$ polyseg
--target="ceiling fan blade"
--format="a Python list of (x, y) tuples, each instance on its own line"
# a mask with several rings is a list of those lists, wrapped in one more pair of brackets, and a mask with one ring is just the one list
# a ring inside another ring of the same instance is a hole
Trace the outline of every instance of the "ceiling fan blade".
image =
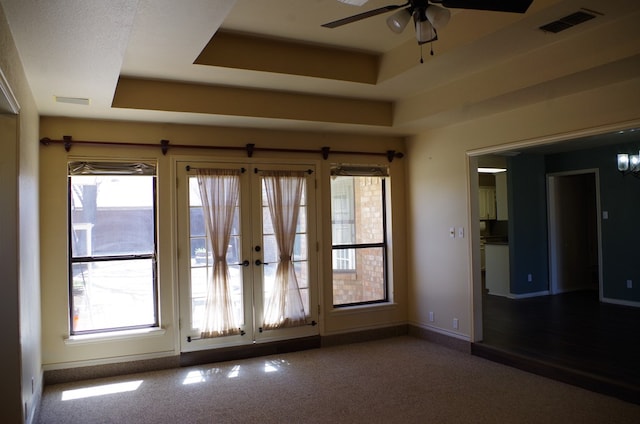
[(327, 23), (323, 24), (322, 27), (331, 28), (335, 28), (347, 24), (371, 17), (404, 7), (409, 3), (401, 5), (391, 5), (372, 10), (334, 21)]
[(483, 10), (504, 12), (525, 13), (533, 1), (534, 0), (442, 0), (440, 1), (436, 0), (430, 2), (435, 3), (439, 3), (448, 8), (472, 9), (477, 10)]

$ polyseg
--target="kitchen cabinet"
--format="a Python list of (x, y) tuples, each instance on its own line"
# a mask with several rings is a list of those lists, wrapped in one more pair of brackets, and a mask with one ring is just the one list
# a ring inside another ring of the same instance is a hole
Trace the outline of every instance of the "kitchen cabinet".
[(483, 187), (485, 186), (479, 188), (479, 218), (482, 220), (496, 220), (496, 191), (494, 187)]
[(507, 173), (505, 172), (495, 174), (496, 188), (495, 186), (496, 206), (496, 212), (497, 220), (501, 220), (505, 221), (508, 220), (508, 213), (507, 190)]

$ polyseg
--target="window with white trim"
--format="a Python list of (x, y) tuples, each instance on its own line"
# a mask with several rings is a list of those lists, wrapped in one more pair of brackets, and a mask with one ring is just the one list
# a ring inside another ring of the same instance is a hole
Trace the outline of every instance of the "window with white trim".
[(333, 293), (333, 306), (337, 307), (386, 302), (388, 301), (387, 265), (386, 188), (388, 177), (387, 167), (369, 166), (351, 166), (342, 165), (331, 168), (331, 209), (332, 243)]
[(156, 168), (154, 164), (139, 163), (85, 162), (70, 162), (69, 167), (68, 187), (69, 215), (69, 300), (70, 335), (74, 335), (158, 326), (157, 299), (156, 224)]

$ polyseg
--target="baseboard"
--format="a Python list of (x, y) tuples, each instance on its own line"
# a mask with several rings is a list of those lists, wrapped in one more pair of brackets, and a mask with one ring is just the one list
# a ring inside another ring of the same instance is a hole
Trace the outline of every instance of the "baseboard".
[(550, 293), (547, 289), (543, 291), (534, 292), (528, 293), (517, 294), (511, 293), (505, 297), (511, 299), (522, 299), (535, 297), (546, 296), (550, 295)]
[(27, 412), (27, 416), (25, 418), (25, 424), (31, 424), (39, 422), (38, 415), (39, 414), (42, 400), (43, 386), (43, 372), (41, 372), (39, 378), (37, 382), (35, 382), (35, 386), (33, 389), (34, 392), (30, 401), (30, 405)]
[(634, 301), (623, 300), (603, 297), (602, 300), (603, 303), (607, 303), (612, 304), (624, 306), (635, 307), (640, 307), (640, 302)]
[(179, 356), (175, 356), (113, 363), (51, 370), (44, 370), (44, 386), (48, 385), (99, 378), (111, 377), (121, 375), (175, 368), (179, 366)]
[(408, 335), (450, 348), (465, 353), (471, 353), (471, 344), (468, 339), (465, 339), (423, 327), (413, 325), (409, 325)]
[(319, 348), (321, 345), (320, 336), (307, 337), (264, 343), (256, 343), (247, 345), (228, 347), (182, 353), (179, 358), (180, 366), (184, 367), (224, 361), (236, 360), (269, 355)]
[(364, 330), (353, 331), (344, 333), (327, 335), (321, 337), (321, 346), (326, 347), (347, 344), (357, 343), (399, 336), (408, 334), (408, 326), (405, 324)]

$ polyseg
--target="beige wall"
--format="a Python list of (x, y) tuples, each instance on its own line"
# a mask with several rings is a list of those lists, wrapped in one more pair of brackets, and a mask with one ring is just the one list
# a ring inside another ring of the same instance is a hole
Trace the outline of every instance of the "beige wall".
[[(408, 244), (410, 276), (409, 289), (409, 323), (464, 339), (479, 339), (479, 323), (480, 304), (478, 284), (473, 284), (474, 279), (479, 282), (479, 265), (472, 267), (472, 252), (479, 256), (479, 246), (472, 244), (473, 233), (479, 231), (470, 213), (472, 203), (478, 200), (469, 198), (468, 152), (476, 153), (510, 145), (521, 146), (571, 138), (584, 135), (637, 126), (640, 121), (640, 78), (623, 82), (536, 104), (485, 118), (424, 133), (407, 141), (407, 179), (410, 185), (408, 192)], [(449, 237), (449, 227), (465, 227), (464, 239)], [(453, 330), (453, 318), (459, 318), (459, 330)], [(429, 322), (429, 312), (434, 312), (435, 321)]]
[[(175, 249), (176, 222), (172, 163), (179, 158), (236, 158), (240, 161), (248, 161), (246, 153), (241, 151), (170, 149), (165, 157), (158, 148), (119, 148), (82, 146), (79, 142), (67, 153), (60, 144), (40, 147), (42, 272), (43, 362), (45, 370), (178, 354), (179, 348), (177, 329), (178, 312)], [(67, 215), (67, 161), (71, 158), (115, 157), (156, 159), (158, 163), (159, 205), (159, 245), (161, 316), (164, 333), (138, 337), (72, 343), (68, 342)], [(405, 151), (402, 138), (276, 131), (160, 124), (96, 121), (43, 117), (40, 123), (40, 136), (58, 140), (69, 134), (74, 140), (103, 141), (126, 141), (158, 144), (161, 139), (168, 139), (172, 144), (228, 146), (243, 146), (250, 142), (262, 147), (317, 149), (317, 153), (296, 153), (254, 152), (254, 160), (311, 160), (319, 162), (320, 220), (319, 224), (322, 267), (331, 270), (329, 174), (330, 162), (371, 163), (387, 163), (386, 157), (361, 155), (353, 156), (330, 154), (329, 161), (322, 160), (318, 149), (327, 145), (333, 150), (384, 152), (388, 150)], [(393, 276), (393, 305), (331, 311), (331, 273), (322, 273), (320, 300), (321, 307), (320, 326), (321, 335), (393, 325), (406, 322), (406, 263), (404, 213), (405, 159), (395, 159), (391, 165), (391, 188), (394, 208), (392, 222), (394, 236), (390, 244), (394, 251)]]
[(1, 422), (24, 422), (32, 419), (42, 388), (40, 325), (39, 233), (38, 220), (38, 117), (33, 98), (30, 90), (2, 8), (0, 8), (0, 68), (20, 108), (19, 115), (3, 115), (0, 136), (1, 161), (0, 168), (0, 196), (2, 200), (0, 211), (0, 271), (0, 317), (3, 324), (3, 345), (0, 362), (1, 366), (0, 394), (3, 398), (0, 418)]

